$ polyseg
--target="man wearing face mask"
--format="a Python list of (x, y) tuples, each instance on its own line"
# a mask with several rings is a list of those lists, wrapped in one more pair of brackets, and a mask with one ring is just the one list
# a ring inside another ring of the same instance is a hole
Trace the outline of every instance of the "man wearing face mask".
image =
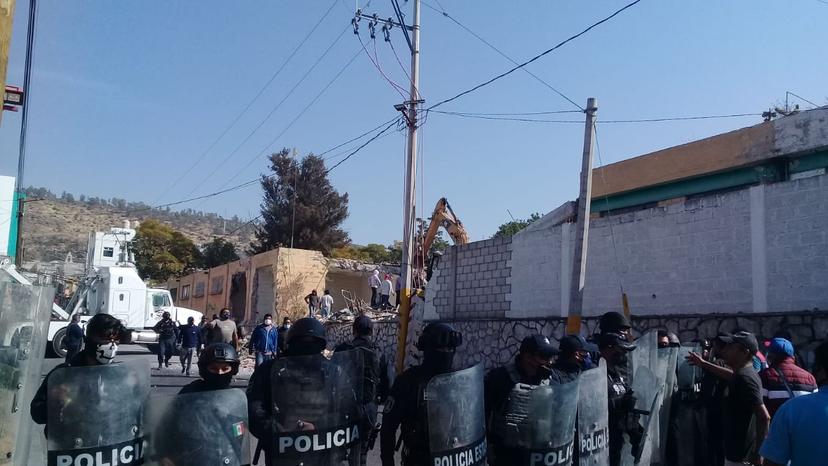
[(250, 342), (250, 352), (255, 354), (255, 363), (256, 367), (262, 364), (265, 360), (272, 359), (276, 356), (278, 345), (278, 329), (273, 324), (272, 317), (270, 314), (266, 314), (261, 324), (253, 330)]
[(503, 418), (503, 412), (511, 391), (517, 384), (536, 385), (548, 385), (551, 372), (552, 359), (559, 352), (552, 345), (549, 339), (542, 335), (532, 335), (524, 338), (514, 361), (504, 366), (493, 369), (487, 373), (485, 378), (484, 393), (486, 420), (489, 444), (490, 464), (497, 466), (504, 465), (518, 464), (523, 456), (521, 452), (505, 446), (500, 434), (501, 424), (506, 422)]
[(288, 317), (284, 317), (282, 325), (279, 326), (277, 334), (277, 356), (281, 355), (285, 351), (286, 347), (287, 334), (292, 324), (292, 320)]
[(588, 362), (589, 352), (598, 352), (598, 348), (596, 345), (589, 343), (582, 337), (578, 335), (569, 335), (562, 337), (559, 343), (559, 355), (555, 363), (552, 367), (551, 373), (549, 379), (551, 385), (563, 384), (571, 382), (577, 379), (581, 372), (590, 368), (591, 364)]
[(600, 336), (598, 346), (602, 357), (607, 363), (609, 426), (609, 457), (611, 466), (617, 466), (621, 464), (621, 455), (624, 442), (624, 433), (628, 435), (633, 448), (633, 455), (637, 456), (643, 434), (643, 429), (639, 422), (639, 414), (635, 413), (636, 398), (632, 390), (630, 381), (624, 374), (626, 373), (628, 353), (636, 348), (635, 344), (630, 343), (624, 335), (613, 333), (605, 333)]
[(164, 365), (169, 368), (169, 362), (172, 357), (175, 350), (175, 344), (178, 332), (177, 323), (171, 319), (170, 313), (165, 311), (162, 315), (162, 319), (153, 327), (154, 331), (158, 334), (159, 341), (158, 346), (159, 347), (157, 356), (158, 360), (158, 370)]
[(78, 353), (68, 362), (58, 366), (46, 376), (34, 397), (30, 406), (31, 417), (36, 424), (46, 424), (48, 418), (47, 401), (47, 388), (50, 375), (57, 369), (67, 367), (79, 367), (111, 364), (116, 355), (119, 344), (128, 343), (131, 339), (131, 334), (118, 319), (108, 314), (96, 314), (87, 322), (84, 349)]
[[(163, 414), (153, 426), (151, 463), (161, 465), (194, 466), (226, 464), (249, 465), (249, 452), (245, 439), (247, 408), (244, 393), (237, 389), (230, 389), (230, 385), (239, 368), (239, 355), (232, 345), (224, 343), (214, 343), (205, 347), (198, 362), (200, 379), (185, 385), (165, 408)], [(193, 410), (193, 406), (202, 406), (206, 408)]]
[(192, 382), (182, 388), (179, 394), (193, 393), (214, 390), (220, 390), (229, 388), (233, 378), (239, 371), (240, 360), (237, 352), (232, 345), (224, 343), (215, 343), (207, 346), (203, 351), (201, 356), (198, 361), (198, 366), (200, 379)]
[(397, 377), (392, 387), (384, 408), (381, 430), (381, 454), (382, 466), (394, 466), (394, 461), (397, 429), (401, 427), (402, 445), (403, 443), (402, 462), (407, 466), (424, 466), (432, 464), (429, 460), (429, 441), (427, 412), (424, 397), (424, 391), (429, 381), (436, 375), (451, 372), (456, 349), (462, 342), (462, 335), (449, 325), (444, 323), (430, 323), (424, 329), (417, 343), (417, 348), (424, 353), (422, 365), (410, 367)]
[[(254, 372), (247, 389), (248, 407), (251, 434), (258, 439), (255, 463), (261, 451), (265, 452), (266, 464), (297, 464), (314, 465), (347, 464), (349, 455), (354, 461), (359, 459), (359, 442), (363, 437), (360, 411), (363, 375), (361, 368), (362, 354), (358, 351), (335, 352), (329, 360), (322, 353), (327, 344), (325, 327), (316, 318), (302, 318), (290, 327), (287, 335), (285, 352), (277, 358), (264, 361)], [(315, 439), (312, 451), (302, 448), (306, 438)]]

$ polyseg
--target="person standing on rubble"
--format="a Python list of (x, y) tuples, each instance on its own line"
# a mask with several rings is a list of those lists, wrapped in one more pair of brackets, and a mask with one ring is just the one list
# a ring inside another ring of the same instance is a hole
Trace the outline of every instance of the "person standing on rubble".
[(315, 318), (316, 313), (319, 306), (319, 297), (316, 290), (314, 288), (309, 295), (305, 296), (304, 301), (308, 305), (309, 315), (310, 318)]
[(390, 275), (386, 274), (381, 284), (380, 291), (381, 295), (380, 302), (380, 310), (386, 310), (391, 308), (390, 301), (390, 297), (393, 287)]
[(374, 270), (373, 274), (369, 279), (369, 285), (371, 289), (371, 301), (370, 306), (375, 310), (379, 305), (379, 294), (378, 292), (382, 282), (379, 276), (379, 270)]
[(330, 290), (326, 289), (323, 295), (320, 300), (320, 306), (321, 314), (323, 318), (329, 318), (332, 314), (332, 310), (334, 299), (330, 294)]

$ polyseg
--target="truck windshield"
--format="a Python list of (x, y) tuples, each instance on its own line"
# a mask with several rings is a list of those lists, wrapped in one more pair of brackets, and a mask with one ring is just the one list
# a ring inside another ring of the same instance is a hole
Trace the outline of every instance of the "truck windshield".
[(152, 299), (152, 304), (154, 308), (163, 307), (171, 307), (171, 302), (168, 295), (165, 293), (154, 293)]

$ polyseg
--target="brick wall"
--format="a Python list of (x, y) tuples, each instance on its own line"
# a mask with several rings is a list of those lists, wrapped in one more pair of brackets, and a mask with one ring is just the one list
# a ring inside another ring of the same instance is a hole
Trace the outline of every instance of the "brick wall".
[(427, 304), (426, 317), (435, 309), (440, 309), (440, 317), (462, 319), (489, 318), (503, 317), (508, 310), (511, 293), (511, 269), (510, 262), (512, 251), (511, 238), (497, 238), (449, 248), (441, 260), (428, 287), (430, 298)]
[[(817, 309), (828, 310), (828, 287), (824, 286), (828, 268), (828, 174), (663, 203), (656, 207), (591, 219), (583, 307), (584, 316), (595, 316), (611, 310), (621, 311), (621, 289), (627, 293), (633, 314), (642, 315), (703, 314), (749, 312), (787, 312)], [(568, 295), (574, 237), (570, 216), (550, 214), (510, 239), (487, 240), (449, 249), (438, 265), (427, 290), (425, 319), (549, 318), (565, 316), (568, 311)]]

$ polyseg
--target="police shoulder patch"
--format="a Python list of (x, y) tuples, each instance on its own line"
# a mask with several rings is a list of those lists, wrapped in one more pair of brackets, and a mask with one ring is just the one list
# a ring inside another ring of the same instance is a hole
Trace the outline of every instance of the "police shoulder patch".
[(392, 410), (394, 406), (395, 402), (394, 398), (392, 396), (388, 396), (385, 402), (384, 407), (383, 413), (390, 413)]

